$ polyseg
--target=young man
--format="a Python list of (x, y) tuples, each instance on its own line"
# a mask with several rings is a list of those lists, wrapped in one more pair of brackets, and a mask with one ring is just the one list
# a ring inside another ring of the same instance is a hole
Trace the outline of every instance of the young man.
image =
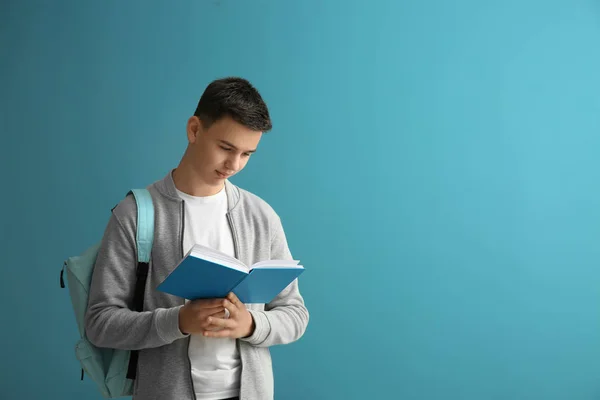
[(207, 87), (187, 125), (188, 146), (178, 166), (165, 177), (149, 186), (155, 208), (155, 235), (142, 312), (131, 311), (136, 277), (136, 203), (129, 195), (114, 208), (103, 238), (93, 275), (86, 318), (86, 334), (95, 346), (139, 351), (134, 400), (180, 400), (184, 399), (213, 400), (236, 398), (247, 400), (265, 400), (274, 398), (273, 374), (269, 346), (294, 342), (304, 334), (310, 317), (295, 280), (268, 305), (242, 304), (232, 293), (224, 299), (208, 299), (189, 301), (154, 290), (196, 242), (233, 255), (249, 265), (263, 259), (292, 259), (279, 216), (264, 200), (230, 183), (228, 178), (242, 170), (256, 149), (263, 134), (271, 129), (269, 112), (257, 90), (246, 80), (239, 78), (225, 78), (213, 82)]

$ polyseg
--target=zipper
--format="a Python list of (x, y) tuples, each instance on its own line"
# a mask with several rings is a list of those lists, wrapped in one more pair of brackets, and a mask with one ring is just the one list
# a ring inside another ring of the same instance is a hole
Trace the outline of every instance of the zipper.
[[(237, 232), (233, 223), (231, 216), (228, 211), (226, 215), (232, 234), (234, 245), (234, 257), (237, 258), (239, 257), (239, 246), (237, 236)], [(182, 223), (181, 234), (181, 245), (180, 250), (182, 259), (184, 255), (183, 246), (183, 241), (185, 229), (185, 203), (182, 199), (181, 213), (182, 211), (181, 219)], [(186, 358), (188, 362), (189, 378), (190, 387), (192, 392), (192, 398), (196, 400), (196, 396), (193, 384), (193, 379), (191, 371), (191, 361), (189, 357), (189, 347), (186, 351)], [(238, 349), (240, 355), (241, 373), (242, 375), (243, 371), (243, 367), (244, 363), (242, 359), (242, 352), (240, 347), (239, 340), (236, 340), (236, 346)], [(240, 380), (240, 396), (241, 394), (241, 378)], [(189, 336), (188, 338), (188, 348), (189, 346)], [(185, 305), (185, 298), (183, 301)]]
[[(234, 257), (239, 259), (239, 249), (237, 237), (237, 232), (233, 223), (233, 221), (229, 212), (226, 213), (226, 214), (232, 234), (234, 245)], [(243, 379), (241, 378), (243, 374), (244, 370), (244, 363), (242, 351), (239, 339), (236, 339), (236, 346), (238, 350), (238, 353), (240, 357), (240, 389), (239, 398), (242, 399), (242, 383)]]
[(185, 202), (186, 201), (182, 200), (181, 207), (181, 225), (180, 248), (181, 256), (183, 259), (184, 253), (184, 243), (185, 221)]
[(226, 213), (226, 214), (232, 234), (234, 245), (234, 257), (237, 258), (239, 257), (239, 253), (237, 237), (237, 232), (233, 224), (232, 219), (229, 213), (230, 212)]
[[(181, 258), (185, 257), (184, 256), (184, 245), (185, 223), (185, 202), (186, 201), (182, 200), (181, 207), (181, 221), (180, 244), (180, 250)], [(191, 369), (191, 361), (189, 357), (189, 345), (190, 339), (189, 335), (186, 341), (188, 345), (186, 348), (184, 345), (185, 355), (185, 360), (186, 358), (188, 363), (189, 379), (189, 387), (192, 393), (192, 398), (196, 400), (196, 396), (193, 383), (193, 379)], [(185, 305), (185, 299), (183, 299), (183, 305)]]

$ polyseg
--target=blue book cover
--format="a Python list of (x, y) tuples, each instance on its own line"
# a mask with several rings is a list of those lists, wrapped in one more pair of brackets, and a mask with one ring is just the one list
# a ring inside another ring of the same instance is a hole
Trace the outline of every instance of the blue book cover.
[(247, 266), (240, 261), (216, 250), (200, 245), (195, 245), (159, 286), (157, 290), (190, 300), (205, 298), (225, 298), (229, 292), (233, 292), (243, 303), (268, 303), (290, 284), (305, 270), (296, 260), (272, 260), (262, 261), (251, 266)]

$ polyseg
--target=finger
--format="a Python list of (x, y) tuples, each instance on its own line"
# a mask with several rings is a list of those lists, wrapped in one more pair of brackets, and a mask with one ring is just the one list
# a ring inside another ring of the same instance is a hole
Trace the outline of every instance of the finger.
[(230, 292), (227, 297), (227, 299), (231, 302), (238, 308), (241, 310), (242, 309), (245, 307), (244, 305), (239, 299), (233, 292)]
[(225, 308), (221, 305), (222, 306), (206, 309), (207, 308), (202, 308), (194, 309), (194, 311), (197, 317), (201, 319), (205, 319), (205, 318), (214, 314), (220, 313), (224, 313)]
[(222, 307), (222, 303), (224, 299), (220, 298), (217, 298), (213, 299), (200, 299), (192, 301), (192, 303), (194, 307), (206, 309)]
[(229, 310), (230, 316), (230, 318), (235, 318), (238, 314), (239, 310), (236, 305), (228, 300), (224, 300), (223, 302), (223, 306), (228, 310)]
[(202, 329), (205, 329), (211, 326), (211, 322), (210, 324), (211, 319), (226, 319), (225, 311), (221, 310), (210, 314), (200, 313), (197, 314), (197, 318)]
[(210, 324), (207, 322), (209, 317), (221, 318), (225, 318), (225, 310), (222, 306), (218, 308), (206, 309), (195, 310), (194, 314), (194, 319), (199, 323), (199, 327), (204, 328), (208, 327)]
[(226, 313), (223, 308), (222, 309), (211, 314), (209, 314), (209, 317), (225, 319), (226, 315)]
[(205, 331), (217, 331), (222, 329), (223, 328), (216, 327), (212, 325), (207, 325), (202, 328)]
[(222, 329), (224, 330), (212, 331), (204, 331), (203, 335), (206, 337), (218, 338), (231, 337), (232, 337), (232, 330), (226, 329)]
[(227, 329), (232, 329), (236, 327), (237, 323), (234, 321), (230, 319), (216, 318), (212, 317), (208, 317), (207, 321), (210, 327), (217, 327)]

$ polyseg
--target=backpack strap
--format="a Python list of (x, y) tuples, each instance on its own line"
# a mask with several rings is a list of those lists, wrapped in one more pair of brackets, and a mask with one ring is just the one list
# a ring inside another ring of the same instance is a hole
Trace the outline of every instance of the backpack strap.
[[(154, 234), (154, 209), (151, 195), (147, 189), (133, 189), (128, 193), (133, 193), (137, 204), (137, 227), (136, 238), (138, 261), (136, 276), (136, 283), (133, 302), (133, 311), (143, 312), (144, 291), (149, 270), (149, 262), (152, 249)], [(129, 365), (127, 375), (127, 379), (135, 379), (138, 356), (138, 351), (131, 351)]]
[(154, 234), (154, 212), (152, 198), (148, 190), (146, 189), (134, 189), (130, 191), (132, 192), (136, 200), (137, 206), (137, 237), (136, 235), (138, 254), (138, 262), (149, 263)]

